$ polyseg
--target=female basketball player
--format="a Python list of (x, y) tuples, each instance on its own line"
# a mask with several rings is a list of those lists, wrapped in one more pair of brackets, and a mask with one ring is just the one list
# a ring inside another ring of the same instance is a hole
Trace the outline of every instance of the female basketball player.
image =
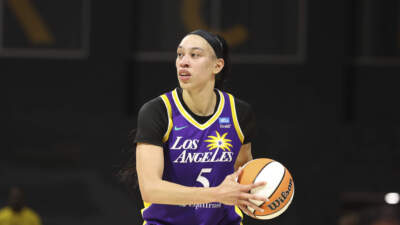
[(169, 224), (180, 225), (195, 224), (208, 225), (215, 224), (224, 225), (240, 225), (243, 217), (240, 210), (236, 206), (251, 215), (246, 206), (262, 211), (248, 199), (267, 201), (264, 197), (256, 196), (248, 192), (252, 189), (266, 184), (260, 183), (249, 185), (241, 185), (235, 182), (241, 171), (239, 167), (252, 159), (251, 150), (251, 135), (254, 123), (250, 106), (246, 103), (219, 89), (229, 69), (228, 46), (223, 38), (203, 30), (196, 30), (185, 36), (181, 41), (177, 49), (176, 68), (179, 87), (144, 104), (139, 113), (137, 134), (135, 140), (137, 144), (136, 151), (136, 166), (140, 190), (146, 208), (141, 211), (146, 224), (164, 225)]

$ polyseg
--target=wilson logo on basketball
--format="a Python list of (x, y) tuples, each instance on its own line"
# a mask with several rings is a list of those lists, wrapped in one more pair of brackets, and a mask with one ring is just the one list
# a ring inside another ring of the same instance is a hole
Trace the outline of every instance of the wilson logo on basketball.
[(289, 195), (291, 190), (292, 190), (292, 179), (289, 180), (288, 189), (285, 191), (281, 192), (281, 195), (270, 204), (266, 205), (272, 210), (273, 210), (277, 209), (280, 205), (280, 204), (285, 202), (285, 201)]

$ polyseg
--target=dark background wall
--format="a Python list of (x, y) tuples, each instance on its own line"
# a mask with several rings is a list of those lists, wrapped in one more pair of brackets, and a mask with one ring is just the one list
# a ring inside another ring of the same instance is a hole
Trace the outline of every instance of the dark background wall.
[[(387, 192), (399, 190), (400, 128), (398, 98), (400, 97), (399, 82), (399, 2), (394, 0), (386, 1), (308, 1), (304, 0), (266, 1), (194, 1), (92, 1), (30, 1), (30, 7), (40, 15), (52, 38), (36, 38), (35, 33), (44, 33), (18, 13), (25, 1), (3, 1), (1, 9), (0, 89), (1, 109), (0, 206), (6, 205), (8, 188), (12, 185), (20, 185), (26, 192), (28, 204), (41, 215), (45, 224), (141, 224), (140, 213), (141, 202), (136, 194), (130, 195), (114, 176), (117, 169), (127, 159), (128, 132), (136, 126), (137, 111), (143, 103), (176, 86), (174, 62), (175, 48), (185, 33), (202, 26), (221, 32), (232, 43), (233, 69), (227, 89), (240, 98), (252, 104), (257, 117), (258, 134), (253, 143), (254, 157), (268, 157), (278, 160), (288, 167), (294, 177), (296, 193), (293, 203), (283, 215), (271, 221), (256, 221), (247, 217), (244, 224), (342, 224), (341, 219), (346, 213), (362, 211), (366, 207), (380, 207), (382, 199), (375, 197)], [(229, 29), (238, 27), (243, 31), (236, 33)], [(29, 26), (34, 26), (34, 32), (29, 34)], [(21, 15), (32, 15), (25, 11)]]

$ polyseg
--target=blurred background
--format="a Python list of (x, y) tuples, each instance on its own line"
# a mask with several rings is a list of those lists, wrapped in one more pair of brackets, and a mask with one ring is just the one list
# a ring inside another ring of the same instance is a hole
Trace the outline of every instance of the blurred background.
[(0, 0), (0, 132), (0, 207), (8, 206), (10, 186), (19, 186), (25, 194), (26, 204), (40, 216), (44, 225), (141, 224), (140, 209), (142, 205), (138, 194), (129, 192), (115, 177), (116, 172), (129, 156), (128, 132), (136, 126), (137, 112), (143, 103), (177, 86), (174, 63), (177, 45), (186, 33), (199, 28), (211, 30), (225, 36), (232, 48), (233, 69), (226, 90), (252, 104), (257, 117), (258, 133), (253, 142), (253, 157), (269, 157), (281, 162), (290, 170), (294, 178), (296, 192), (293, 203), (283, 215), (270, 221), (259, 221), (246, 217), (244, 225), (275, 224), (399, 225), (398, 193), (400, 184), (400, 0), (347, 0), (325, 1), (288, 0), (248, 1), (224, 0), (146, 0), (124, 1), (55, 0)]

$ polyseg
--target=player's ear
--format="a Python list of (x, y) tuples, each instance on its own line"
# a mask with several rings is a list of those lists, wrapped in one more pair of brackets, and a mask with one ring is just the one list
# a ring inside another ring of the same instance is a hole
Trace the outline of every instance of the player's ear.
[(213, 72), (214, 74), (218, 74), (223, 68), (225, 64), (224, 59), (220, 58), (217, 58), (215, 64)]

